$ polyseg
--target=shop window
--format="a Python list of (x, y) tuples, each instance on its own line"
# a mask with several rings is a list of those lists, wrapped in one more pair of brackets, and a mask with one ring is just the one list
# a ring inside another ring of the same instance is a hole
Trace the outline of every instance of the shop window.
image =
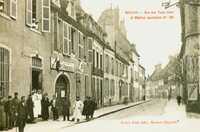
[(9, 51), (7, 49), (1, 48), (0, 49), (0, 96), (6, 96), (8, 95), (9, 87)]

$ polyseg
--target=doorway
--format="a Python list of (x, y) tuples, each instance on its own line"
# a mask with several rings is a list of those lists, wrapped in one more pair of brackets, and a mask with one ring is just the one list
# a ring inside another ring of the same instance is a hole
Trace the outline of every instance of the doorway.
[(68, 78), (64, 75), (60, 75), (57, 80), (55, 86), (55, 94), (57, 98), (57, 103), (59, 104), (57, 104), (59, 112), (60, 115), (61, 113), (63, 103), (62, 105), (62, 99), (65, 97), (67, 97), (67, 99), (70, 99), (70, 86)]
[(42, 91), (42, 70), (36, 69), (33, 68), (32, 71), (32, 91), (38, 91), (38, 90)]

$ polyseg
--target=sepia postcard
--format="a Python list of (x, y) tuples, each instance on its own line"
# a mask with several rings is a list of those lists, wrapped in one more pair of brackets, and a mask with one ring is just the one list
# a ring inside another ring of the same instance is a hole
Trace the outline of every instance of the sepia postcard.
[(89, 132), (105, 132), (109, 131), (120, 132), (188, 132), (194, 129), (199, 130), (200, 114), (200, 0), (0, 0), (0, 131), (5, 132), (76, 132), (84, 131)]

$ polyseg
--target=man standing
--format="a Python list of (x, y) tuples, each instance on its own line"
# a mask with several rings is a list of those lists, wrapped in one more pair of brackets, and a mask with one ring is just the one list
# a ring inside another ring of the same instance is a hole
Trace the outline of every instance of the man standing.
[(33, 112), (34, 104), (32, 99), (32, 95), (30, 94), (26, 102), (27, 108), (27, 110), (28, 114), (27, 112), (28, 116), (27, 114), (28, 121), (29, 123), (33, 123), (34, 121), (34, 116)]
[(177, 99), (177, 103), (179, 107), (180, 106), (182, 97), (179, 95), (178, 95), (176, 99)]
[(89, 98), (90, 97), (86, 97), (86, 98), (83, 104), (84, 104), (82, 115), (86, 116), (86, 119), (88, 122), (89, 118), (91, 106), (91, 104)]
[(18, 106), (20, 102), (20, 100), (18, 98), (18, 94), (16, 91), (14, 94), (14, 98), (12, 100), (12, 108), (11, 108), (13, 113), (12, 116), (12, 125), (15, 126), (16, 126), (17, 114)]
[(12, 96), (8, 96), (8, 99), (5, 104), (5, 108), (6, 118), (6, 125), (7, 129), (11, 129), (13, 127), (12, 124), (11, 120), (12, 116), (12, 112), (11, 108), (12, 102)]
[(46, 92), (43, 97), (41, 102), (42, 106), (42, 119), (44, 120), (48, 120), (49, 118), (49, 108), (50, 104), (49, 100), (48, 95)]
[(91, 104), (90, 102), (91, 106), (90, 118), (93, 118), (94, 112), (95, 111), (97, 107), (97, 103), (95, 102), (95, 98), (90, 98), (90, 100)]
[(63, 121), (65, 121), (66, 119), (66, 115), (67, 117), (68, 122), (69, 120), (70, 122), (70, 108), (71, 104), (69, 99), (66, 97), (65, 96), (62, 100), (63, 108), (62, 107)]
[(80, 101), (80, 97), (77, 97), (76, 100), (74, 107), (74, 110), (73, 117), (72, 121), (76, 121), (79, 122), (81, 118), (82, 114), (83, 104), (81, 100)]
[(59, 117), (58, 112), (57, 104), (57, 100), (55, 95), (53, 95), (53, 99), (51, 101), (51, 110), (53, 114), (53, 120), (58, 120)]
[(19, 132), (24, 132), (25, 124), (26, 126), (27, 113), (27, 109), (25, 101), (25, 96), (22, 96), (21, 99), (21, 101), (18, 106), (17, 115), (17, 124)]
[(3, 130), (7, 129), (6, 128), (6, 121), (5, 108), (4, 110), (5, 103), (4, 98), (0, 96), (0, 131)]

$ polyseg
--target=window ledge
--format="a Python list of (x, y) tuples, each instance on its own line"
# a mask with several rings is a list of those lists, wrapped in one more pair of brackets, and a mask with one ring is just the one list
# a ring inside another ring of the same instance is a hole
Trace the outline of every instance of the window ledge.
[(2, 12), (0, 12), (0, 16), (1, 16), (7, 19), (7, 20), (11, 20), (11, 18), (9, 16)]
[(63, 56), (70, 57), (72, 56), (69, 54), (63, 53)]
[(30, 30), (36, 33), (41, 34), (41, 32), (37, 29), (31, 28), (29, 27)]

